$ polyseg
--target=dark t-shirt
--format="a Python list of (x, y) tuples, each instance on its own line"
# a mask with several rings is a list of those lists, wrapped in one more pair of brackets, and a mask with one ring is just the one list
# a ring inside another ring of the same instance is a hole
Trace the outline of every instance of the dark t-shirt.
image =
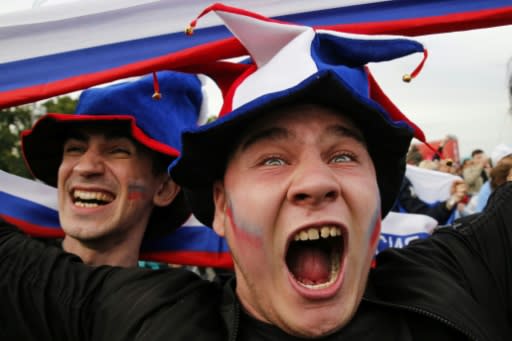
[[(355, 319), (347, 326), (340, 331), (320, 339), (314, 339), (321, 341), (359, 340), (395, 340), (406, 341), (410, 340), (419, 341), (450, 341), (467, 340), (467, 338), (456, 331), (439, 322), (426, 317), (407, 314), (387, 308), (380, 308), (366, 302), (363, 302)], [(264, 323), (255, 319), (244, 312), (241, 314), (240, 335), (239, 340), (248, 341), (305, 341), (310, 339), (292, 336), (272, 325)], [(421, 328), (416, 328), (417, 324), (421, 324)], [(426, 330), (430, 330), (428, 334), (423, 333)], [(427, 327), (430, 323), (431, 328)]]

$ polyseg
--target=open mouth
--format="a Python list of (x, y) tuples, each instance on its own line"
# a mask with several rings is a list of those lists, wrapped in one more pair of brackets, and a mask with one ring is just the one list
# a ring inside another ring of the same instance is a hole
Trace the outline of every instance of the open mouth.
[(75, 206), (91, 208), (105, 205), (111, 203), (115, 199), (114, 195), (104, 192), (91, 191), (79, 190), (74, 190), (72, 193), (72, 199)]
[(335, 282), (339, 274), (341, 260), (344, 249), (344, 238), (340, 227), (332, 226), (323, 226), (319, 227), (313, 227), (297, 232), (289, 246), (286, 256), (286, 262), (289, 270), (296, 282), (305, 287), (311, 289), (323, 289)]

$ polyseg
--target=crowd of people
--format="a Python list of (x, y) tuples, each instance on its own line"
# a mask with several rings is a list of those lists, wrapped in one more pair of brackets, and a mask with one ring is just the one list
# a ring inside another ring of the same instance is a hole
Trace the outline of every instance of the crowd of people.
[[(421, 131), (394, 106), (373, 78), (366, 64), (387, 61), (425, 50), (421, 44), (413, 39), (348, 35), (274, 21), (226, 5), (215, 9), (252, 57), (238, 77), (230, 76), (219, 118), (204, 125), (196, 125), (202, 104), (196, 76), (167, 71), (82, 94), (75, 116), (46, 115), (24, 137), (24, 155), (35, 177), (58, 187), (59, 213), (66, 232), (75, 242), (55, 247), (30, 238), (8, 223), (0, 224), (0, 338), (8, 340), (326, 340), (508, 340), (512, 334), (512, 214), (512, 176), (504, 157), (487, 171), (485, 157), (474, 156), (475, 173), (489, 177), (492, 192), (483, 211), (402, 248), (385, 250), (374, 259), (383, 217), (393, 208), (404, 187), (407, 152), (413, 137), (421, 138)], [(155, 221), (153, 215), (160, 209), (171, 229), (180, 225), (190, 212), (228, 242), (235, 270), (220, 280), (205, 280), (185, 268), (171, 268), (157, 271), (138, 268), (115, 257), (102, 264), (89, 261), (91, 253), (104, 253), (103, 247), (120, 245), (128, 231), (137, 231), (127, 239), (136, 246)], [(449, 211), (485, 186), (469, 176), (455, 183), (450, 198), (442, 205)], [(437, 169), (452, 169), (454, 164), (441, 159)], [(267, 33), (264, 45), (259, 38), (263, 29)], [(235, 62), (218, 61), (219, 68)], [(186, 207), (174, 207), (180, 199)]]
[(416, 145), (411, 144), (407, 158), (408, 164), (427, 169), (446, 173), (458, 176), (460, 180), (454, 180), (454, 188), (450, 191), (451, 197), (443, 203), (435, 202), (426, 202), (413, 195), (410, 182), (405, 179), (402, 191), (396, 205), (408, 212), (426, 214), (433, 217), (442, 224), (450, 221), (450, 217), (454, 218), (467, 216), (482, 211), (486, 205), (491, 191), (499, 185), (512, 179), (510, 167), (510, 158), (512, 158), (512, 145), (501, 143), (494, 148), (489, 156), (480, 148), (474, 149), (469, 157), (464, 158), (460, 163), (450, 158), (443, 158), (442, 146), (431, 159), (424, 159)]

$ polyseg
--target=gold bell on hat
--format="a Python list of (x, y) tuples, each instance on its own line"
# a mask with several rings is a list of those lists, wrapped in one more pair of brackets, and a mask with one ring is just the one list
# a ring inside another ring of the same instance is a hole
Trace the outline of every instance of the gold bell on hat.
[(152, 95), (152, 99), (156, 100), (160, 100), (162, 97), (162, 95), (160, 91), (159, 90), (159, 85), (157, 76), (156, 72), (153, 72), (153, 78), (154, 94)]

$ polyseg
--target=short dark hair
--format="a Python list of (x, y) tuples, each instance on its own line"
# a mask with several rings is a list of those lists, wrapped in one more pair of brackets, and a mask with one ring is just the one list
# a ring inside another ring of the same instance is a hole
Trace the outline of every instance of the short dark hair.
[(474, 157), (475, 155), (484, 153), (485, 152), (481, 149), (474, 149), (471, 153), (471, 157)]
[(490, 173), (490, 177), (491, 179), (490, 184), (493, 191), (499, 186), (506, 182), (507, 182), (507, 178), (511, 168), (512, 168), (512, 155), (508, 155), (500, 160), (495, 167), (493, 167)]
[(168, 166), (169, 166), (174, 159), (173, 157), (148, 149), (153, 155), (152, 156), (152, 171), (154, 175), (158, 175), (162, 173), (167, 173)]

